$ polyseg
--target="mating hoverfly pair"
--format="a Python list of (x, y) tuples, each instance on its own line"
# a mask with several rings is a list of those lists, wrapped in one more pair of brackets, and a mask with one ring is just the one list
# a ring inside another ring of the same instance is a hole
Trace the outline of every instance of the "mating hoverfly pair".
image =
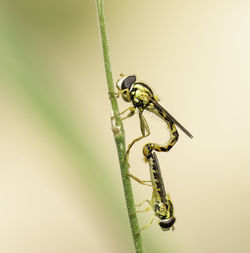
[[(188, 137), (192, 138), (193, 136), (170, 114), (158, 103), (158, 99), (154, 94), (151, 88), (143, 82), (138, 82), (135, 75), (125, 76), (121, 74), (121, 78), (117, 81), (116, 85), (118, 90), (117, 96), (121, 95), (125, 102), (132, 102), (133, 105), (120, 113), (123, 114), (128, 111), (127, 116), (123, 117), (122, 120), (133, 116), (137, 109), (139, 113), (140, 127), (142, 135), (131, 142), (128, 146), (126, 153), (126, 160), (129, 161), (129, 153), (132, 146), (138, 141), (150, 135), (150, 130), (146, 120), (143, 115), (143, 111), (146, 110), (153, 113), (162, 119), (167, 125), (170, 132), (170, 137), (166, 145), (160, 145), (156, 143), (148, 143), (143, 146), (143, 154), (146, 160), (149, 164), (151, 184), (153, 190), (151, 200), (146, 200), (136, 206), (140, 206), (146, 202), (150, 205), (144, 210), (136, 212), (145, 212), (150, 210), (154, 210), (154, 214), (149, 223), (140, 229), (141, 230), (145, 229), (152, 223), (155, 216), (159, 218), (159, 224), (162, 230), (166, 231), (170, 229), (174, 229), (174, 224), (176, 220), (174, 216), (174, 209), (169, 194), (166, 194), (164, 183), (161, 174), (159, 163), (155, 151), (162, 152), (167, 152), (174, 146), (178, 139), (179, 135), (177, 131), (176, 126), (180, 128)], [(147, 183), (130, 174), (128, 175), (143, 185)]]

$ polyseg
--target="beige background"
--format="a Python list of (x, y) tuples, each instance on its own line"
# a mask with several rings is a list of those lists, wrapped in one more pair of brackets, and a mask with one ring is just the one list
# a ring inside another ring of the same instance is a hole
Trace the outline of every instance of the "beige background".
[[(111, 107), (108, 98), (95, 6), (95, 1), (5, 1), (1, 0), (1, 44), (0, 143), (0, 252), (6, 253), (73, 252), (133, 252), (133, 244), (129, 229), (116, 152), (110, 125)], [(165, 182), (173, 200), (177, 219), (175, 231), (163, 233), (156, 222), (142, 234), (145, 252), (204, 252), (238, 252), (245, 253), (250, 252), (249, 234), (250, 230), (250, 183), (249, 133), (250, 125), (249, 79), (250, 53), (250, 2), (245, 0), (231, 1), (113, 1), (106, 1), (105, 9), (107, 18), (113, 74), (116, 81), (120, 73), (137, 75), (138, 79), (147, 82), (161, 98), (160, 103), (184, 125), (195, 137), (191, 140), (180, 131), (180, 139), (171, 152), (158, 154)], [(145, 113), (153, 135), (135, 146), (131, 154), (131, 172), (141, 178), (148, 178), (148, 166), (143, 162), (141, 149), (147, 141), (165, 143), (169, 135), (163, 122), (149, 113)], [(140, 134), (138, 116), (125, 121), (127, 143)], [(150, 189), (133, 182), (136, 203), (150, 197)], [(139, 215), (140, 224), (144, 225), (153, 214), (152, 213)], [(124, 109), (130, 105), (120, 100), (120, 108)], [(59, 110), (64, 120), (59, 119)]]

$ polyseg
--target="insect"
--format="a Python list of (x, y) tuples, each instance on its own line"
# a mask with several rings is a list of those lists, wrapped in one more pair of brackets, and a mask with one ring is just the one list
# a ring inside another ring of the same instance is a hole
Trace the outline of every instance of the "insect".
[(126, 160), (129, 161), (129, 153), (132, 146), (138, 141), (150, 135), (150, 130), (146, 120), (144, 116), (142, 115), (144, 110), (146, 110), (153, 113), (162, 119), (167, 125), (170, 132), (170, 137), (166, 145), (162, 145), (155, 143), (149, 143), (144, 145), (143, 149), (143, 153), (146, 158), (150, 155), (153, 150), (161, 152), (167, 152), (174, 146), (177, 141), (179, 137), (176, 127), (177, 125), (188, 137), (193, 138), (190, 132), (185, 129), (171, 114), (158, 103), (158, 98), (154, 94), (152, 90), (149, 86), (142, 82), (136, 81), (136, 75), (125, 76), (121, 74), (121, 78), (117, 81), (116, 85), (118, 90), (117, 96), (121, 95), (125, 102), (132, 102), (133, 106), (128, 108), (120, 113), (122, 114), (129, 111), (126, 117), (122, 118), (123, 119), (129, 118), (134, 115), (137, 108), (139, 112), (140, 127), (142, 135), (135, 139), (129, 144), (126, 154)]
[[(150, 175), (153, 191), (152, 196), (150, 201), (146, 200), (136, 206), (141, 206), (146, 202), (150, 205), (144, 210), (140, 210), (135, 212), (146, 212), (150, 210), (154, 210), (154, 214), (151, 218), (148, 224), (142, 227), (140, 231), (149, 227), (152, 223), (155, 217), (159, 217), (159, 224), (163, 231), (167, 231), (171, 229), (174, 230), (174, 224), (176, 220), (174, 216), (174, 208), (169, 194), (166, 193), (163, 180), (161, 174), (159, 163), (155, 152), (152, 152), (148, 155), (147, 160), (149, 163)], [(138, 182), (145, 185), (147, 181), (143, 181), (131, 174), (128, 175)]]

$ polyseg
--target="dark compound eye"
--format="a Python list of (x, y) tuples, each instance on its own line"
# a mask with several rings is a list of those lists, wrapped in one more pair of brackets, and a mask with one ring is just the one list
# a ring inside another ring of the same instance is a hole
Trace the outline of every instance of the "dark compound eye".
[(172, 217), (166, 220), (162, 220), (164, 221), (159, 222), (159, 226), (160, 225), (162, 229), (166, 229), (166, 230), (170, 229), (173, 225), (175, 223), (176, 219), (175, 217)]
[(135, 75), (131, 75), (131, 76), (126, 77), (122, 83), (121, 87), (123, 91), (125, 89), (130, 89), (130, 87), (134, 82), (135, 84), (136, 79), (136, 76)]

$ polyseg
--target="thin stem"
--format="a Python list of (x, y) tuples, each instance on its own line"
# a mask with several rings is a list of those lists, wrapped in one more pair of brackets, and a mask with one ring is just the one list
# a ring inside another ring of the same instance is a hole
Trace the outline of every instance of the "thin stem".
[[(142, 242), (139, 230), (138, 220), (135, 211), (136, 211), (134, 201), (132, 189), (130, 180), (128, 176), (128, 164), (125, 158), (126, 145), (125, 144), (125, 135), (123, 126), (122, 121), (120, 117), (119, 112), (117, 101), (114, 94), (110, 93), (110, 98), (111, 104), (114, 114), (114, 118), (115, 122), (112, 121), (113, 131), (118, 153), (122, 178), (123, 185), (127, 206), (131, 228), (131, 230), (134, 241), (135, 248), (137, 253), (143, 253)], [(113, 92), (114, 92), (114, 88), (109, 55), (109, 50), (105, 19), (104, 12), (104, 7), (103, 0), (97, 0), (97, 5), (99, 22), (101, 35), (101, 39), (103, 51), (104, 62), (105, 66), (106, 76), (108, 87), (109, 92)]]

